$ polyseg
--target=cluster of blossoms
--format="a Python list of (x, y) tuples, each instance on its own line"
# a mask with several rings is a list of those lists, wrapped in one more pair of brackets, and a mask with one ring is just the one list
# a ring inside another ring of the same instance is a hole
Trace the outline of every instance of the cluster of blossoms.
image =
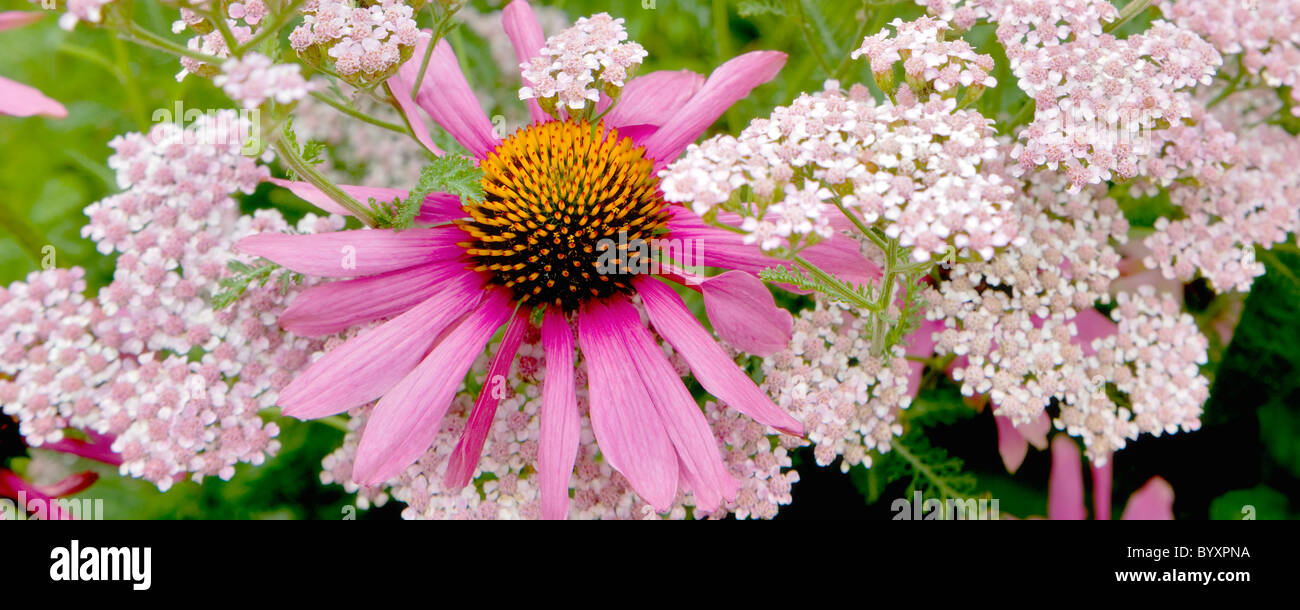
[[(263, 211), (244, 217), (231, 193), (249, 193), (268, 176), (266, 169), (241, 153), (252, 126), (230, 110), (200, 118), (187, 128), (162, 122), (145, 134), (129, 134), (114, 140), (110, 162), (124, 191), (87, 207), (90, 222), (82, 231), (105, 253), (119, 252), (114, 278), (91, 302), (83, 298), (79, 271), (46, 272), (8, 290), (8, 308), (34, 326), (12, 325), (7, 354), (28, 363), (4, 389), (5, 412), (17, 417), (31, 446), (61, 441), (63, 429), (73, 428), (110, 439), (124, 474), (150, 480), (164, 490), (187, 475), (231, 477), (236, 463), (260, 463), (278, 448), (276, 425), (264, 422), (257, 412), (274, 404), (277, 390), (322, 347), (321, 341), (298, 338), (280, 331), (274, 321), (293, 285), (279, 281), (279, 271), (269, 271), (263, 285), (252, 279), (241, 299), (228, 309), (214, 311), (211, 294), (229, 277), (234, 241), (247, 234), (291, 229), (277, 211)], [(341, 229), (341, 218), (307, 216), (296, 226), (300, 233)]]
[[(449, 462), (474, 405), (475, 388), (463, 388), (451, 405), (432, 447), (395, 479), (370, 487), (360, 487), (353, 481), (352, 470), (361, 433), (372, 407), (350, 410), (352, 431), (345, 438), (343, 446), (323, 460), (322, 482), (342, 484), (348, 492), (356, 492), (362, 505), (381, 505), (390, 497), (408, 504), (402, 516), (409, 519), (536, 519), (542, 515), (537, 463), (542, 444), (542, 385), (546, 375), (546, 359), (539, 329), (530, 326), (524, 333), (516, 367), (500, 380), (489, 377), (489, 358), (483, 353), (472, 366), (469, 378), (485, 390), (502, 393), (497, 422), (489, 433), (471, 485), (446, 489), (444, 481)], [(665, 518), (720, 518), (730, 513), (739, 518), (773, 518), (781, 505), (789, 504), (792, 484), (799, 480), (786, 451), (802, 443), (800, 438), (784, 435), (772, 436), (765, 426), (711, 400), (704, 405), (704, 412), (730, 474), (740, 482), (737, 497), (709, 515), (698, 510), (692, 493), (681, 490)], [(569, 517), (579, 519), (651, 519), (662, 517), (633, 491), (627, 481), (597, 451), (589, 414), (590, 398), (585, 382), (586, 366), (581, 360), (576, 363), (579, 448), (573, 468)], [(663, 350), (681, 377), (691, 372), (685, 360), (665, 344)]]
[(220, 87), (232, 99), (248, 109), (258, 108), (269, 98), (281, 104), (288, 104), (305, 98), (314, 88), (301, 74), (300, 66), (296, 64), (273, 64), (270, 58), (257, 53), (250, 53), (241, 58), (232, 58), (223, 65), (222, 72), (214, 78), (214, 84)]
[(421, 32), (413, 16), (423, 2), (404, 2), (400, 0), (380, 0), (356, 2), (352, 0), (309, 0), (302, 9), (304, 20), (289, 36), (290, 45), (307, 61), (320, 67), (332, 62), (333, 70), (353, 84), (378, 83), (395, 74), (401, 64), (412, 57), (416, 44), (429, 34)]
[(1166, 0), (1159, 4), (1164, 15), (1172, 21), (1201, 35), (1225, 55), (1241, 55), (1242, 66), (1253, 76), (1260, 77), (1268, 87), (1291, 87), (1291, 113), (1300, 116), (1300, 38), (1296, 25), (1300, 20), (1300, 2), (1293, 0)]
[(917, 93), (923, 95), (930, 88), (942, 94), (955, 95), (959, 86), (973, 89), (966, 96), (972, 99), (979, 96), (984, 88), (996, 86), (997, 82), (989, 73), (995, 67), (991, 55), (976, 53), (968, 42), (962, 39), (944, 40), (945, 32), (949, 30), (947, 22), (929, 17), (922, 17), (909, 23), (896, 18), (891, 24), (895, 31), (885, 30), (865, 38), (859, 48), (851, 53), (853, 60), (866, 56), (877, 82), (883, 90), (892, 90), (894, 64), (901, 61), (907, 83)]
[[(1150, 286), (1140, 287), (1138, 300), (1121, 292), (1121, 305), (1112, 313), (1118, 328), (1093, 308), (1094, 302), (1110, 303), (1111, 282), (1119, 277), (1121, 256), (1115, 247), (1127, 240), (1128, 226), (1118, 208), (1100, 186), (1087, 187), (1071, 196), (1064, 175), (1038, 172), (1017, 205), (1028, 241), (1021, 247), (1004, 251), (991, 261), (960, 265), (932, 291), (929, 317), (944, 324), (934, 335), (936, 353), (957, 356), (951, 372), (965, 395), (988, 394), (997, 414), (1017, 425), (1032, 425), (1055, 402), (1062, 410), (1055, 424), (1084, 439), (1092, 459), (1101, 462), (1142, 432), (1157, 434), (1162, 430), (1195, 429), (1208, 385), (1195, 365), (1205, 362), (1208, 342), (1189, 316), (1170, 316), (1179, 306), (1167, 294), (1161, 302)], [(1127, 397), (1128, 407), (1119, 407), (1106, 391), (1108, 381)]]
[(870, 452), (888, 453), (894, 438), (904, 431), (897, 419), (901, 410), (909, 406), (919, 384), (922, 364), (907, 361), (907, 352), (927, 356), (931, 344), (922, 333), (917, 333), (906, 351), (900, 344), (883, 356), (872, 355), (869, 321), (847, 305), (819, 298), (815, 309), (802, 312), (795, 320), (793, 337), (789, 348), (765, 358), (763, 389), (804, 424), (808, 440), (815, 444), (814, 454), (818, 465), (828, 465), (838, 456), (844, 456), (841, 469), (847, 472), (852, 465), (871, 466)]
[(628, 41), (622, 18), (614, 19), (604, 12), (592, 16), (578, 19), (574, 26), (548, 39), (538, 55), (519, 65), (526, 85), (520, 89), (519, 98), (523, 100), (537, 99), (544, 109), (552, 113), (557, 105), (572, 110), (581, 110), (590, 102), (593, 107), (600, 101), (602, 93), (614, 99), (648, 53), (639, 43)]
[(911, 250), (914, 259), (922, 262), (956, 247), (989, 258), (994, 250), (1017, 241), (1017, 229), (1010, 202), (1014, 189), (997, 174), (980, 171), (981, 164), (999, 154), (990, 121), (975, 111), (955, 109), (955, 99), (932, 95), (929, 101), (917, 100), (908, 86), (901, 87), (893, 102), (877, 103), (864, 86), (854, 85), (846, 95), (833, 80), (823, 92), (802, 95), (790, 106), (775, 109), (770, 118), (754, 120), (738, 137), (719, 136), (689, 148), (685, 155), (662, 173), (665, 199), (689, 204), (698, 215), (717, 213), (720, 220), (732, 220), (748, 233), (746, 240), (770, 251), (782, 247), (797, 250), (800, 242), (812, 236), (827, 238), (844, 223), (835, 210), (837, 205)]
[(1267, 248), (1287, 240), (1290, 233), (1300, 230), (1300, 182), (1292, 164), (1300, 153), (1300, 141), (1277, 125), (1245, 125), (1252, 115), (1275, 113), (1281, 104), (1274, 94), (1246, 91), (1233, 94), (1210, 112), (1198, 111), (1196, 125), (1183, 128), (1184, 133), (1167, 149), (1166, 156), (1199, 161), (1195, 170), (1183, 173), (1195, 179), (1171, 183), (1167, 188), (1171, 203), (1181, 207), (1183, 218), (1160, 218), (1155, 225), (1156, 232), (1144, 239), (1150, 252), (1145, 264), (1160, 271), (1166, 278), (1189, 281), (1199, 272), (1216, 291), (1246, 291), (1266, 269), (1255, 257), (1255, 247)]
[[(1066, 6), (1044, 18), (1042, 9), (1033, 8), (1029, 2), (1007, 2), (993, 18), (1020, 86), (1035, 102), (1034, 120), (1018, 134), (1022, 144), (1010, 153), (1018, 161), (1017, 174), (1041, 166), (1066, 171), (1073, 190), (1114, 178), (1131, 178), (1139, 174), (1143, 159), (1155, 153), (1150, 132), (1177, 124), (1191, 116), (1195, 103), (1188, 89), (1199, 84), (1208, 85), (1223, 60), (1217, 51), (1192, 31), (1158, 20), (1147, 31), (1122, 39), (1100, 32), (1100, 21), (1079, 21), (1077, 14), (1065, 15)], [(1113, 10), (1096, 10), (1104, 21)], [(1107, 1), (1096, 5), (1110, 7)]]
[[(181, 9), (181, 19), (172, 23), (172, 32), (179, 34), (188, 29), (196, 34), (187, 41), (186, 46), (192, 51), (219, 58), (229, 58), (233, 54), (222, 32), (207, 17), (189, 9)], [(257, 27), (268, 13), (264, 0), (247, 0), (241, 3), (232, 3), (224, 6), (226, 26), (237, 45), (245, 43), (254, 37)], [(175, 76), (179, 82), (192, 73), (202, 77), (212, 77), (221, 73), (221, 67), (187, 56), (179, 58), (183, 69)], [(207, 11), (213, 11), (210, 3), (204, 6)]]

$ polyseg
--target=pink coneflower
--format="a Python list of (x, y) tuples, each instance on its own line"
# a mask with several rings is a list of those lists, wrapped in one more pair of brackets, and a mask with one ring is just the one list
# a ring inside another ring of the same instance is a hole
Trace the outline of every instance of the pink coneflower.
[[(46, 96), (35, 88), (0, 77), (0, 115), (23, 116), (43, 115), (59, 118), (67, 117), (67, 111), (60, 103)], [(0, 30), (15, 28), (31, 23), (43, 17), (42, 13), (34, 11), (9, 11), (0, 13)]]
[[(263, 234), (244, 239), (238, 247), (305, 274), (351, 278), (303, 291), (279, 320), (287, 330), (315, 337), (381, 319), (389, 320), (330, 351), (280, 392), (278, 403), (286, 414), (306, 419), (333, 415), (377, 400), (360, 442), (352, 478), (368, 486), (392, 478), (428, 450), (472, 362), (502, 325), (505, 333), (445, 474), (445, 487), (455, 490), (470, 482), (501, 396), (491, 382), (508, 374), (525, 332), (539, 318), (546, 355), (538, 471), (544, 518), (567, 515), (569, 481), (579, 444), (580, 415), (575, 397), (575, 349), (583, 351), (591, 398), (590, 421), (603, 457), (659, 512), (668, 510), (682, 481), (705, 513), (714, 511), (737, 491), (702, 412), (658, 345), (658, 334), (686, 359), (702, 387), (740, 412), (786, 433), (801, 434), (802, 426), (768, 399), (697, 320), (665, 278), (702, 292), (714, 328), (731, 344), (751, 352), (771, 353), (788, 341), (792, 320), (753, 273), (776, 263), (733, 233), (709, 227), (690, 211), (663, 201), (656, 172), (673, 160), (733, 103), (776, 74), (787, 57), (779, 52), (757, 51), (728, 60), (707, 79), (688, 71), (652, 73), (629, 81), (601, 123), (551, 116), (558, 93), (543, 91), (528, 101), (534, 122), (500, 141), (461, 71), (449, 44), (436, 46), (415, 103), (481, 161), (485, 201), (466, 203), (443, 193), (428, 197), (419, 220), (442, 225), (401, 231), (364, 230), (315, 235)], [(703, 264), (732, 270), (706, 279), (667, 265), (660, 273), (600, 274), (598, 241), (639, 238), (704, 240)], [(516, 0), (504, 10), (505, 28), (520, 62), (535, 68), (543, 51), (561, 64), (563, 52), (548, 46), (527, 2)], [(836, 237), (806, 252), (827, 265), (866, 265), (851, 240)], [(581, 23), (591, 40), (622, 45), (619, 22), (600, 15)], [(417, 77), (419, 50), (388, 84), (401, 101)], [(296, 193), (334, 211), (339, 209), (308, 186), (290, 185)], [(394, 190), (343, 187), (356, 196), (393, 198)], [(573, 77), (573, 82), (600, 82), (601, 74)], [(412, 105), (407, 116), (419, 132), (424, 131)], [(640, 319), (647, 313), (654, 333)], [(592, 51), (572, 44), (575, 54)]]

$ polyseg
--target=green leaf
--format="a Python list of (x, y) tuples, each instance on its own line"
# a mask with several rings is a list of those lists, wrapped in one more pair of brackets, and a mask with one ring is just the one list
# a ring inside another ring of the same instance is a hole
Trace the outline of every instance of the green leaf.
[(422, 168), (420, 177), (415, 187), (411, 189), (406, 199), (384, 204), (371, 199), (371, 205), (383, 226), (400, 230), (412, 227), (426, 197), (434, 192), (443, 192), (455, 195), (463, 201), (482, 201), (484, 197), (482, 182), (483, 172), (475, 166), (472, 160), (465, 156), (449, 154), (434, 159)]
[(772, 15), (783, 16), (787, 13), (777, 0), (743, 0), (738, 7), (738, 12), (741, 17), (750, 17), (769, 14)]
[(1230, 491), (1214, 499), (1210, 506), (1210, 518), (1216, 520), (1243, 520), (1249, 518), (1257, 520), (1282, 520), (1288, 518), (1289, 504), (1286, 496), (1268, 486), (1260, 485), (1253, 488)]

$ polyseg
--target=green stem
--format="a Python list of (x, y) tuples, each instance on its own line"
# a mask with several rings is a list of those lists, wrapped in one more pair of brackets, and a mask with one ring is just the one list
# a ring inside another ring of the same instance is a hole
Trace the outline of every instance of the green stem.
[(284, 163), (300, 177), (315, 186), (337, 203), (346, 209), (367, 226), (373, 228), (377, 227), (378, 223), (368, 208), (343, 191), (317, 171), (314, 166), (304, 160), (298, 150), (293, 146), (289, 146), (286, 138), (282, 137), (277, 139), (274, 146)]
[(1151, 5), (1151, 0), (1132, 0), (1121, 10), (1118, 18), (1114, 21), (1104, 26), (1103, 31), (1107, 33), (1112, 32), (1121, 27), (1129, 21), (1146, 10)]
[(796, 255), (793, 260), (801, 267), (822, 282), (836, 293), (835, 296), (859, 308), (875, 311), (876, 305), (865, 299), (851, 289), (840, 280), (822, 270), (804, 258)]
[(815, 42), (812, 31), (807, 22), (802, 0), (790, 0), (786, 5), (795, 7), (795, 10), (789, 11), (795, 19), (800, 32), (804, 39), (807, 46), (817, 62), (828, 77), (834, 73), (826, 60), (822, 51)]
[(342, 104), (319, 92), (312, 92), (310, 96), (326, 104), (347, 115), (367, 123), (393, 131), (405, 135), (410, 135), (408, 129), (402, 126), (370, 116), (351, 106)]

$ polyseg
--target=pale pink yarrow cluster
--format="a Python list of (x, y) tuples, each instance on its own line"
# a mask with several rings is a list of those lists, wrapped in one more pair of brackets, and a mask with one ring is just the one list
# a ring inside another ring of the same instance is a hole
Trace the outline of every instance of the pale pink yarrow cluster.
[(1114, 200), (1107, 197), (1102, 187), (1089, 187), (1074, 195), (1066, 193), (1066, 180), (1058, 174), (1042, 171), (1031, 177), (1026, 192), (1017, 201), (1022, 233), (1028, 238), (1021, 247), (1008, 249), (986, 262), (957, 265), (928, 298), (928, 319), (942, 321), (944, 326), (935, 336), (937, 353), (957, 356), (952, 372), (964, 395), (989, 394), (997, 413), (1021, 426), (1037, 420), (1053, 399), (1070, 401), (1092, 378), (1086, 361), (1091, 349), (1089, 337), (1109, 330), (1109, 325), (1093, 308), (1094, 303), (1110, 301), (1109, 285), (1119, 274), (1120, 255), (1114, 247), (1126, 240), (1128, 225)]
[(1292, 113), (1300, 117), (1300, 11), (1300, 0), (1165, 0), (1159, 5), (1165, 16), (1177, 24), (1200, 34), (1225, 55), (1241, 55), (1242, 63), (1251, 76), (1260, 77), (1268, 87), (1291, 87)]
[(1277, 98), (1270, 93), (1247, 91), (1230, 96), (1212, 112), (1200, 112), (1194, 125), (1183, 127), (1184, 135), (1166, 148), (1166, 156), (1207, 158), (1213, 160), (1180, 175), (1190, 175), (1196, 180), (1173, 182), (1167, 188), (1171, 203), (1180, 207), (1185, 217), (1173, 219), (1159, 218), (1155, 224), (1156, 231), (1144, 240), (1149, 252), (1144, 263), (1170, 279), (1189, 281), (1198, 273), (1207, 279), (1216, 291), (1248, 291), (1254, 279), (1266, 272), (1263, 264), (1256, 260), (1255, 247), (1268, 248), (1288, 240), (1291, 233), (1300, 230), (1300, 177), (1293, 168), (1300, 153), (1300, 140), (1276, 125), (1245, 126), (1239, 117), (1267, 112), (1278, 107)]
[(990, 121), (974, 111), (956, 109), (956, 100), (935, 94), (927, 101), (917, 100), (907, 85), (899, 89), (895, 102), (877, 103), (863, 86), (857, 84), (845, 95), (832, 80), (822, 92), (801, 95), (792, 105), (775, 109), (769, 118), (756, 119), (737, 137), (723, 135), (689, 147), (684, 155), (661, 173), (665, 199), (690, 205), (697, 214), (704, 215), (718, 207), (721, 218), (746, 230), (746, 243), (758, 243), (763, 249), (796, 248), (810, 236), (828, 237), (839, 218), (836, 201), (867, 224), (881, 227), (887, 236), (912, 249), (913, 259), (926, 260), (955, 248), (989, 258), (995, 250), (1017, 241), (1017, 228), (1010, 201), (1015, 191), (999, 174), (980, 171), (982, 163), (999, 155)]
[[(116, 352), (121, 368), (96, 389), (94, 408), (68, 424), (115, 438), (112, 449), (121, 454), (123, 474), (144, 478), (164, 489), (188, 475), (231, 477), (236, 463), (259, 463), (278, 448), (276, 426), (264, 422), (257, 412), (274, 404), (277, 392), (324, 344), (280, 332), (275, 320), (289, 297), (281, 292), (276, 271), (265, 286), (254, 283), (232, 307), (217, 312), (210, 301), (221, 280), (231, 275), (226, 263), (237, 258), (232, 244), (248, 234), (291, 229), (277, 211), (262, 210), (249, 217), (241, 214), (232, 192), (248, 193), (269, 176), (266, 169), (241, 153), (253, 126), (231, 110), (201, 117), (187, 128), (171, 123), (158, 124), (146, 134), (127, 134), (111, 142), (116, 152), (108, 161), (124, 191), (87, 207), (89, 221), (82, 234), (98, 243), (101, 253), (119, 252), (113, 282), (101, 290), (96, 301), (100, 310), (87, 327), (88, 349)], [(303, 233), (339, 229), (343, 219), (308, 216), (295, 228)]]
[[(205, 18), (182, 8), (181, 19), (172, 24), (173, 31), (180, 34), (187, 28), (197, 33), (186, 42), (187, 49), (215, 57), (226, 58), (231, 57), (231, 50), (221, 32)], [(257, 25), (265, 14), (265, 8), (249, 10), (253, 2), (242, 4), (233, 4), (226, 7), (227, 13), (230, 17), (225, 20), (236, 42), (242, 44), (253, 38)], [(220, 67), (189, 57), (180, 57), (182, 69), (175, 77), (179, 82), (190, 74), (206, 77), (212, 77), (220, 73)]]
[(303, 6), (304, 22), (291, 32), (289, 40), (293, 49), (310, 62), (332, 61), (335, 71), (340, 75), (361, 82), (378, 82), (394, 74), (400, 65), (412, 56), (415, 45), (429, 34), (420, 31), (414, 17), (414, 7), (399, 0), (384, 0), (361, 7), (351, 0), (310, 0)]
[[(1061, 405), (1060, 415), (1054, 422), (1056, 427), (1083, 439), (1089, 459), (1104, 464), (1109, 456), (1143, 433), (1157, 436), (1199, 429), (1203, 405), (1209, 394), (1209, 382), (1200, 372), (1200, 366), (1208, 361), (1208, 341), (1190, 314), (1185, 313), (1172, 295), (1156, 292), (1152, 286), (1140, 286), (1136, 295), (1120, 292), (1111, 316), (1118, 324), (1114, 335), (1093, 340), (1095, 359), (1091, 364), (1094, 381), (1078, 399)], [(1129, 407), (1117, 407), (1106, 394), (1105, 381), (1113, 384), (1116, 390), (1128, 397)]]
[[(499, 387), (505, 391), (471, 484), (448, 492), (442, 484), (449, 460), (474, 405), (475, 388), (464, 387), (456, 397), (431, 448), (395, 479), (374, 487), (358, 487), (351, 478), (359, 437), (369, 416), (370, 405), (350, 411), (350, 430), (342, 447), (323, 460), (322, 482), (341, 484), (348, 492), (357, 492), (360, 505), (380, 505), (390, 497), (408, 504), (401, 515), (408, 519), (537, 519), (541, 517), (537, 464), (540, 439), (541, 388), (547, 371), (538, 328), (530, 328), (525, 334), (516, 364)], [(626, 479), (600, 457), (588, 416), (589, 408), (585, 366), (579, 361), (576, 370), (577, 401), (581, 423), (578, 453), (570, 483), (572, 492), (569, 519), (720, 518), (732, 513), (739, 518), (771, 518), (791, 500), (790, 489), (798, 479), (787, 451), (802, 441), (783, 435), (773, 442), (772, 431), (720, 403), (708, 401), (703, 409), (728, 469), (740, 484), (736, 499), (709, 516), (698, 511), (688, 490), (682, 490), (667, 515), (660, 515), (634, 493)], [(478, 357), (468, 377), (484, 388), (495, 382), (487, 378), (488, 360), (486, 353)], [(663, 348), (680, 375), (689, 375), (689, 366), (665, 344)]]
[(843, 456), (840, 466), (845, 473), (853, 465), (872, 466), (871, 452), (888, 453), (894, 438), (904, 432), (898, 420), (900, 412), (911, 404), (921, 364), (908, 362), (903, 346), (895, 346), (889, 354), (879, 358), (872, 354), (869, 320), (846, 305), (818, 298), (815, 310), (804, 310), (795, 320), (792, 340), (788, 348), (765, 358), (763, 388), (777, 404), (802, 422), (809, 440), (815, 445), (814, 454), (818, 464), (824, 466)]
[(1069, 177), (1072, 191), (1115, 178), (1127, 179), (1138, 175), (1144, 158), (1157, 154), (1151, 133), (1176, 124), (1192, 116), (1195, 103), (1188, 89), (1209, 84), (1223, 59), (1215, 49), (1191, 31), (1157, 20), (1146, 32), (1121, 39), (1109, 34), (1094, 34), (1092, 29), (1072, 31), (1068, 40), (1050, 36), (1036, 41), (1034, 34), (1045, 28), (1058, 33), (1069, 26), (1037, 18), (1036, 9), (1011, 1), (993, 18), (999, 22), (998, 32), (1020, 86), (1035, 102), (1034, 120), (1019, 133), (1020, 144), (1010, 153), (1019, 163), (1013, 170), (1019, 175), (1037, 166), (1062, 171)]
[(573, 26), (548, 39), (540, 54), (519, 65), (526, 85), (520, 89), (519, 99), (536, 99), (548, 109), (559, 105), (572, 110), (582, 110), (588, 102), (595, 104), (600, 101), (601, 92), (614, 98), (648, 53), (640, 44), (628, 41), (622, 18), (614, 19), (604, 12), (588, 17), (579, 18)]
[(296, 64), (273, 64), (271, 59), (258, 53), (249, 53), (243, 57), (228, 60), (222, 67), (222, 73), (214, 77), (214, 84), (222, 88), (229, 97), (249, 109), (259, 108), (269, 98), (281, 104), (288, 104), (305, 98), (315, 87), (302, 76), (300, 66)]
[(82, 268), (33, 271), (24, 280), (0, 289), (0, 371), (0, 406), (5, 414), (16, 417), (20, 431), (28, 444), (35, 447), (60, 441), (68, 427), (84, 427), (97, 417), (100, 402), (105, 399), (104, 383), (116, 375), (121, 365), (116, 350), (95, 342), (89, 329), (104, 317), (97, 303), (84, 297), (85, 283)]
[(944, 35), (950, 28), (944, 20), (922, 17), (909, 23), (897, 18), (890, 23), (895, 31), (884, 30), (863, 40), (859, 48), (851, 53), (853, 60), (866, 56), (877, 82), (884, 88), (889, 88), (894, 64), (901, 61), (909, 86), (921, 93), (927, 86), (942, 94), (956, 94), (957, 87), (994, 87), (998, 81), (988, 73), (994, 68), (993, 58), (989, 55), (976, 53), (968, 42), (962, 39), (946, 40)]

